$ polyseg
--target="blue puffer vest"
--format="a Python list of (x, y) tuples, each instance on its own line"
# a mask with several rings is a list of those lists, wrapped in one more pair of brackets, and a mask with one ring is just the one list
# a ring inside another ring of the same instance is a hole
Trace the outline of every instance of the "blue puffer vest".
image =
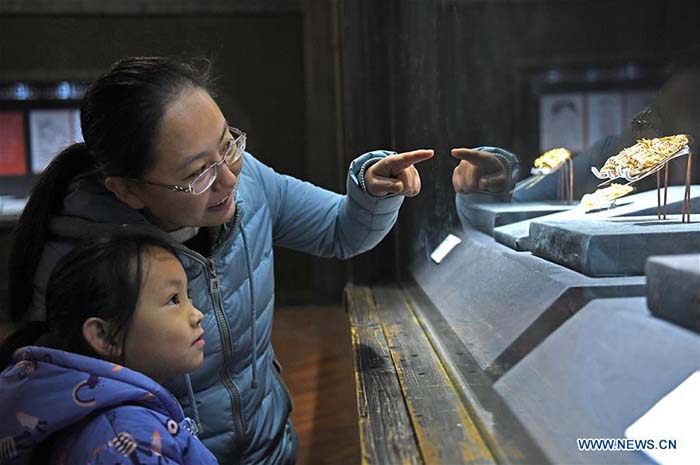
[(131, 209), (94, 182), (76, 182), (64, 202), (64, 213), (51, 222), (52, 240), (46, 243), (35, 279), (36, 292), (31, 311), (31, 319), (43, 319), (43, 295), (48, 277), (55, 264), (77, 241), (115, 230), (131, 231), (166, 236), (178, 251), (188, 276), (193, 302), (204, 314), (203, 326), (207, 342), (203, 366), (188, 377), (178, 380), (167, 386), (184, 406), (187, 415), (195, 419), (201, 427), (200, 438), (221, 463), (280, 464), (293, 462), (296, 450), (296, 436), (289, 420), (292, 402), (278, 371), (271, 340), (274, 301), (273, 244), (321, 256), (346, 258), (371, 249), (383, 238), (395, 222), (403, 197), (374, 198), (359, 188), (358, 177), (363, 164), (391, 152), (379, 151), (362, 155), (351, 164), (347, 184), (347, 195), (340, 195), (275, 172), (246, 152), (238, 183), (236, 216), (220, 230), (209, 257), (205, 257), (172, 240), (167, 234), (148, 223), (139, 212)]

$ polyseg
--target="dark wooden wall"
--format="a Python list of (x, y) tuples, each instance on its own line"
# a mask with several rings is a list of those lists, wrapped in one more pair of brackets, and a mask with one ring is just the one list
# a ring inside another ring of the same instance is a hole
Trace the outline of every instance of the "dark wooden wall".
[(378, 145), (398, 150), (431, 147), (436, 149), (436, 158), (418, 167), (423, 180), (423, 193), (407, 201), (402, 211), (399, 228), (392, 235), (395, 244), (386, 243), (359, 266), (369, 272), (363, 276), (370, 282), (392, 276), (412, 259), (426, 259), (429, 253), (457, 223), (450, 174), (457, 163), (449, 156), (450, 147), (496, 145), (519, 152), (526, 166), (537, 154), (538, 102), (530, 95), (529, 77), (534, 70), (566, 66), (588, 67), (654, 63), (661, 66), (673, 59), (678, 52), (698, 43), (694, 26), (700, 18), (700, 6), (692, 3), (680, 8), (672, 2), (645, 0), (634, 2), (603, 0), (570, 0), (548, 1), (526, 0), (357, 0), (341, 3), (345, 125), (345, 154), (353, 154)]

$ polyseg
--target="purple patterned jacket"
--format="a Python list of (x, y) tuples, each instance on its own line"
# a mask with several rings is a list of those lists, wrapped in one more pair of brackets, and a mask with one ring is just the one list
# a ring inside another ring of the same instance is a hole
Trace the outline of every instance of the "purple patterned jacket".
[(192, 422), (185, 418), (181, 407), (172, 395), (158, 383), (141, 373), (98, 359), (41, 347), (27, 347), (17, 350), (13, 358), (14, 364), (0, 373), (0, 464), (27, 464), (32, 463), (109, 465), (124, 464), (217, 464), (216, 459), (192, 433)]

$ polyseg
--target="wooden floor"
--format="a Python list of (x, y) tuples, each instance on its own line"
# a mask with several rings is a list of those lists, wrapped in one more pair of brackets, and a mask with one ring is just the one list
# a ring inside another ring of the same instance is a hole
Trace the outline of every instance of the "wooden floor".
[(276, 309), (273, 333), (273, 343), (278, 357), (283, 367), (283, 376), (291, 392), (294, 403), (292, 416), (299, 438), (298, 464), (360, 464), (360, 450), (350, 333), (347, 315), (341, 306), (310, 306), (306, 307), (282, 307)]

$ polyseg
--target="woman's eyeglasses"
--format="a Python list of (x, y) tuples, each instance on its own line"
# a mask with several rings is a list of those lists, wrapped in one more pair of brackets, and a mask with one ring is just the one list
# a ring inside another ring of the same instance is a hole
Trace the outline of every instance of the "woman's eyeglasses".
[(225, 163), (230, 166), (239, 160), (243, 155), (246, 145), (246, 133), (236, 128), (229, 126), (229, 131), (232, 137), (227, 143), (221, 160), (211, 165), (205, 169), (188, 185), (184, 187), (179, 185), (165, 184), (143, 180), (133, 179), (131, 180), (139, 183), (157, 186), (180, 192), (196, 195), (200, 195), (211, 187), (216, 180), (219, 167)]

